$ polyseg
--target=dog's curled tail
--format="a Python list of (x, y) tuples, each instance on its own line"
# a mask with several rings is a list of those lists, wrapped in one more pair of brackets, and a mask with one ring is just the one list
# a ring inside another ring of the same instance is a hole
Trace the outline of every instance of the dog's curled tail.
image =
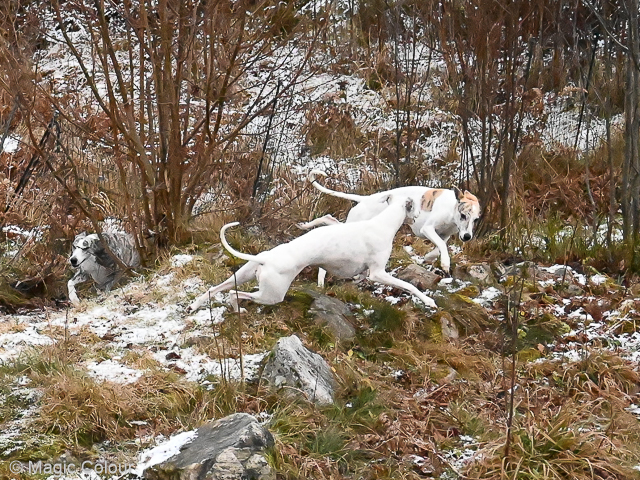
[(256, 262), (262, 265), (264, 262), (259, 259), (255, 256), (248, 254), (243, 253), (238, 251), (231, 247), (227, 241), (225, 236), (225, 232), (228, 228), (239, 225), (239, 222), (233, 222), (224, 225), (221, 229), (220, 234), (221, 243), (222, 243), (226, 250), (230, 252), (234, 256), (243, 260)]
[(308, 180), (315, 188), (324, 193), (330, 195), (337, 197), (342, 198), (356, 202), (360, 202), (365, 198), (361, 195), (345, 193), (332, 190), (325, 187), (318, 182), (316, 178), (318, 175), (325, 176), (327, 175), (322, 171), (317, 169), (313, 169), (308, 175)]

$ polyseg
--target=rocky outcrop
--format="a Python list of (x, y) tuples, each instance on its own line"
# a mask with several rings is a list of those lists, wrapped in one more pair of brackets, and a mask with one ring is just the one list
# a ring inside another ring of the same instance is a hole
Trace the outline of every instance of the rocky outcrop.
[(182, 447), (180, 452), (161, 463), (151, 466), (144, 470), (143, 477), (149, 480), (189, 480), (193, 479), (208, 480), (275, 480), (276, 476), (263, 454), (266, 449), (274, 445), (273, 436), (251, 414), (237, 413), (207, 424), (197, 429), (194, 439)]
[(286, 395), (302, 395), (310, 401), (319, 404), (332, 404), (334, 397), (335, 381), (331, 368), (321, 356), (305, 348), (299, 338), (295, 335), (288, 337), (280, 338), (270, 355), (264, 367), (262, 378)]
[(453, 276), (461, 280), (468, 281), (476, 285), (494, 285), (496, 281), (493, 274), (491, 266), (487, 263), (478, 263), (480, 264), (457, 265), (454, 270)]
[(427, 290), (433, 290), (437, 287), (438, 283), (443, 277), (418, 265), (412, 264), (400, 270), (396, 274), (397, 278), (410, 283), (422, 291)]
[(353, 315), (347, 305), (339, 300), (326, 295), (311, 291), (307, 291), (314, 299), (308, 312), (313, 317), (314, 323), (320, 326), (326, 327), (339, 342), (345, 342), (355, 339), (356, 331), (350, 320), (353, 319)]

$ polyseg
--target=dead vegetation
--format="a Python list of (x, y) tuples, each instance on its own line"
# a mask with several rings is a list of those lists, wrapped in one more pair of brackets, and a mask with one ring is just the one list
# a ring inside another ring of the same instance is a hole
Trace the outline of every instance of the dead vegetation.
[[(350, 203), (319, 194), (284, 162), (277, 147), (291, 120), (287, 86), (250, 99), (237, 66), (258, 85), (268, 84), (257, 73), (268, 71), (270, 81), (282, 65), (265, 59), (291, 37), (310, 50), (316, 47), (336, 61), (303, 58), (317, 71), (360, 75), (387, 113), (395, 112), (395, 128), (374, 130), (347, 101), (346, 85), (304, 110), (298, 159), (327, 156), (339, 162), (324, 183), (331, 188), (366, 193), (401, 184), (463, 185), (478, 192), (486, 209), (480, 236), (453, 263), (498, 261), (509, 266), (530, 262), (499, 285), (521, 293), (515, 304), (500, 303), (484, 308), (473, 302), (481, 290), (472, 286), (440, 300), (441, 312), (431, 315), (405, 300), (393, 306), (375, 296), (372, 285), (335, 282), (328, 293), (354, 306), (358, 335), (351, 344), (341, 345), (323, 328), (309, 324), (309, 297), (303, 290), (314, 282), (316, 271), (305, 270), (283, 305), (250, 308), (246, 316), (207, 326), (206, 335), (188, 339), (195, 352), (216, 360), (269, 350), (279, 337), (296, 333), (329, 360), (340, 381), (336, 404), (323, 409), (304, 402), (284, 402), (261, 384), (211, 377), (201, 384), (186, 381), (179, 365), (162, 366), (148, 349), (129, 345), (117, 354), (125, 365), (145, 371), (134, 384), (118, 384), (90, 377), (82, 367), (88, 361), (115, 357), (111, 336), (53, 328), (47, 332), (57, 343), (40, 346), (0, 365), (0, 426), (9, 426), (35, 405), (38, 417), (29, 419), (22, 433), (35, 441), (2, 460), (92, 455), (109, 442), (131, 458), (158, 434), (169, 435), (235, 411), (270, 415), (269, 427), (278, 441), (269, 458), (281, 479), (559, 478), (612, 479), (639, 478), (638, 417), (627, 409), (638, 402), (640, 379), (637, 365), (621, 357), (606, 339), (589, 338), (581, 319), (561, 320), (554, 308), (584, 312), (596, 321), (606, 321), (605, 312), (628, 313), (609, 327), (617, 333), (637, 333), (637, 280), (625, 244), (614, 239), (621, 223), (619, 181), (625, 162), (624, 138), (618, 134), (585, 154), (561, 145), (544, 146), (540, 133), (547, 114), (544, 93), (566, 93), (567, 109), (589, 99), (593, 115), (610, 116), (624, 105), (623, 54), (609, 64), (597, 57), (592, 89), (570, 85), (587, 71), (590, 38), (563, 38), (547, 30), (535, 45), (517, 45), (508, 77), (503, 77), (501, 53), (521, 42), (521, 31), (497, 35), (518, 13), (487, 4), (477, 11), (456, 3), (406, 5), (413, 22), (397, 24), (398, 11), (383, 2), (361, 2), (353, 22), (339, 26), (326, 11), (301, 21), (294, 5), (257, 2), (251, 22), (269, 21), (270, 29), (243, 40), (240, 13), (221, 7), (214, 20), (242, 51), (242, 62), (227, 56), (234, 51), (220, 47), (215, 29), (194, 37), (179, 17), (169, 15), (182, 28), (177, 47), (203, 38), (219, 48), (207, 71), (192, 52), (180, 84), (189, 107), (172, 97), (153, 104), (154, 91), (139, 92), (137, 122), (122, 122), (131, 103), (116, 101), (96, 113), (71, 92), (39, 91), (23, 97), (13, 117), (14, 91), (31, 91), (32, 72), (25, 72), (26, 60), (43, 47), (33, 16), (8, 47), (17, 24), (10, 23), (0, 44), (2, 66), (0, 117), (22, 147), (0, 155), (1, 227), (20, 225), (20, 230), (3, 229), (0, 307), (10, 314), (23, 307), (58, 308), (65, 300), (66, 257), (74, 234), (115, 215), (146, 244), (147, 273), (201, 278), (206, 284), (221, 282), (238, 266), (220, 250), (218, 232), (223, 223), (241, 221), (228, 240), (246, 253), (256, 253), (299, 235), (294, 223), (328, 212), (343, 220)], [(394, 48), (418, 38), (410, 26), (422, 24), (430, 42), (440, 37), (448, 69), (427, 73), (402, 70)], [(580, 272), (609, 274), (606, 284), (581, 288), (569, 279), (541, 286), (535, 263), (569, 265)], [(452, 115), (460, 118), (461, 128), (435, 160), (415, 145), (430, 137)], [(526, 11), (524, 30), (534, 35), (559, 5), (553, 2), (515, 3)], [(123, 300), (134, 307), (161, 301), (166, 291), (141, 291)], [(198, 253), (202, 260), (187, 268), (169, 267), (169, 257), (178, 252)], [(582, 4), (573, 31), (584, 34), (593, 20)], [(429, 244), (400, 234), (398, 242), (424, 255)], [(534, 123), (524, 138), (511, 120), (522, 113)], [(6, 316), (0, 334), (21, 332), (29, 327)], [(101, 50), (109, 70), (144, 72), (145, 66), (109, 65), (108, 50)], [(454, 341), (443, 335), (443, 320), (455, 325), (461, 337)], [(14, 395), (25, 384), (38, 394), (35, 402)], [(266, 128), (245, 134), (241, 128), (257, 117)], [(394, 268), (410, 261), (396, 248), (391, 264)], [(516, 313), (512, 331), (502, 323), (510, 307)], [(111, 87), (113, 96), (121, 100), (132, 89)], [(132, 52), (125, 41), (110, 46), (113, 52)], [(470, 159), (471, 150), (481, 138), (481, 155)], [(50, 81), (54, 72), (38, 71), (40, 80)], [(554, 356), (567, 350), (579, 353), (579, 358)], [(163, 236), (160, 249), (146, 233)], [(13, 478), (3, 461), (0, 478)], [(255, 45), (264, 45), (263, 56), (252, 54)], [(426, 109), (443, 109), (426, 121)], [(566, 54), (565, 47), (576, 47), (576, 59)], [(410, 81), (438, 78), (428, 86)], [(90, 16), (96, 26), (107, 19)], [(532, 67), (523, 71), (528, 56)]]

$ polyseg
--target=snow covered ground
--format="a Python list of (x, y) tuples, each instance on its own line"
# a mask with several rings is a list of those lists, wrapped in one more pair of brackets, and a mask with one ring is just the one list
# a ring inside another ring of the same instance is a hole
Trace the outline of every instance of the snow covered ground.
[[(189, 338), (210, 334), (210, 326), (223, 322), (226, 307), (220, 306), (188, 314), (184, 305), (188, 302), (189, 295), (204, 289), (202, 281), (194, 276), (177, 282), (173, 273), (155, 276), (149, 280), (140, 279), (106, 295), (86, 300), (80, 310), (62, 310), (0, 316), (0, 324), (4, 325), (0, 338), (0, 361), (11, 361), (30, 348), (55, 342), (52, 332), (56, 329), (65, 329), (69, 335), (75, 335), (86, 329), (101, 338), (109, 337), (113, 354), (112, 358), (86, 362), (85, 366), (90, 376), (99, 380), (120, 383), (134, 382), (144, 373), (121, 363), (123, 353), (133, 346), (145, 348), (154, 347), (153, 357), (161, 364), (182, 369), (187, 379), (193, 381), (202, 381), (206, 376), (226, 374), (226, 378), (240, 379), (240, 359), (212, 359), (196, 353), (192, 347), (182, 347)], [(248, 355), (244, 362), (244, 372), (247, 377), (253, 376), (265, 353)], [(163, 300), (139, 305), (132, 303), (132, 297), (155, 290)], [(194, 258), (189, 255), (181, 254), (173, 257), (170, 263), (175, 266), (183, 266)], [(222, 301), (224, 296), (220, 293), (214, 300)]]
[[(49, 310), (0, 317), (0, 362), (11, 362), (34, 348), (52, 344), (62, 330), (73, 336), (86, 330), (110, 342), (109, 358), (89, 359), (79, 366), (97, 381), (126, 384), (138, 381), (146, 373), (137, 366), (127, 364), (126, 351), (132, 348), (151, 351), (153, 359), (164, 368), (182, 373), (186, 380), (204, 383), (209, 376), (237, 379), (241, 376), (240, 358), (211, 358), (188, 344), (188, 340), (212, 334), (212, 326), (225, 322), (227, 307), (219, 306), (190, 314), (185, 311), (191, 298), (206, 288), (198, 277), (180, 279), (172, 272), (134, 280), (122, 288), (86, 301), (79, 310)], [(268, 149), (281, 165), (303, 178), (313, 167), (341, 177), (343, 184), (352, 188), (358, 185), (364, 172), (359, 158), (337, 159), (323, 155), (312, 157), (301, 152), (304, 141), (301, 129), (308, 107), (324, 102), (347, 107), (356, 125), (363, 133), (393, 133), (400, 126), (384, 91), (370, 89), (363, 78), (332, 72), (328, 70), (305, 78), (294, 89), (290, 99), (274, 115), (277, 132)], [(640, 361), (640, 334), (616, 328), (625, 322), (634, 323), (640, 319), (639, 299), (630, 296), (614, 309), (604, 310), (599, 321), (578, 305), (585, 302), (587, 293), (547, 306), (554, 316), (572, 327), (557, 344), (548, 345), (549, 354), (536, 361), (567, 363), (579, 361), (584, 353), (585, 344), (618, 354), (634, 363)], [(594, 149), (604, 136), (604, 120), (587, 117), (588, 128), (578, 129), (579, 109), (570, 107), (557, 95), (545, 94), (543, 99), (546, 121), (541, 133), (541, 142), (548, 147), (560, 146), (584, 151)], [(95, 107), (86, 84), (82, 80), (78, 63), (62, 45), (61, 33), (52, 28), (49, 48), (38, 53), (37, 63), (43, 79), (56, 92), (75, 91), (90, 113)], [(416, 147), (427, 163), (442, 159), (454, 144), (462, 157), (462, 133), (460, 117), (433, 106), (416, 119), (418, 129), (429, 127), (430, 135), (415, 138)], [(558, 264), (541, 270), (549, 275), (537, 281), (541, 288), (555, 288), (566, 281), (587, 290), (591, 286), (603, 287), (613, 280), (601, 274), (584, 275)], [(268, 60), (264, 63), (278, 66), (277, 76), (258, 71), (251, 81), (258, 85), (264, 82), (267, 91), (275, 91), (278, 80), (289, 79), (301, 56), (295, 49)], [(168, 456), (193, 438), (193, 432), (183, 432), (167, 440), (160, 437), (158, 447), (142, 453), (138, 461), (138, 472)], [(500, 285), (483, 287), (474, 302), (489, 310), (504, 296)], [(465, 436), (460, 450), (451, 452), (447, 459), (458, 467), (473, 457), (473, 439)], [(253, 377), (267, 352), (255, 352), (244, 357), (242, 363), (245, 379)], [(0, 449), (20, 437), (21, 421), (6, 423), (0, 439)], [(80, 52), (90, 64), (92, 52), (86, 31), (82, 25), (70, 35), (87, 47)], [(3, 152), (16, 155), (26, 139), (13, 132), (4, 142)], [(264, 135), (268, 118), (259, 116), (246, 128), (249, 135)], [(468, 282), (446, 279), (438, 287), (444, 291), (457, 292), (469, 286)], [(194, 260), (190, 254), (177, 254), (170, 259), (171, 268), (177, 269)], [(375, 292), (393, 305), (401, 299), (389, 293), (386, 287)], [(22, 238), (37, 238), (38, 232), (6, 231)], [(134, 299), (151, 292), (154, 300), (141, 304)], [(536, 119), (526, 118), (523, 128), (537, 128)], [(37, 414), (37, 408), (31, 407), (23, 413), (23, 420)], [(106, 93), (104, 78), (98, 77), (98, 92)], [(640, 417), (640, 406), (633, 404), (628, 410)], [(27, 385), (14, 385), (14, 391), (19, 394)], [(621, 118), (613, 118), (614, 127), (619, 128)], [(441, 67), (436, 55), (434, 72)], [(472, 122), (471, 130), (480, 128)], [(423, 260), (414, 255), (415, 262)]]

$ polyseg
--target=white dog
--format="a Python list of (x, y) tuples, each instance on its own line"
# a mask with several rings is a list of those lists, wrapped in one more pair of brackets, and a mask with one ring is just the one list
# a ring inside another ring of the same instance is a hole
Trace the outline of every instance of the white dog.
[[(68, 289), (69, 299), (73, 305), (78, 306), (80, 302), (75, 288), (76, 284), (93, 279), (98, 289), (102, 291), (109, 291), (113, 285), (123, 273), (118, 263), (105, 249), (98, 235), (94, 234), (87, 235), (84, 231), (76, 236), (73, 243), (73, 251), (69, 261), (72, 267), (77, 270), (75, 274), (68, 282)], [(129, 267), (135, 267), (140, 265), (140, 257), (131, 235), (123, 232), (106, 233), (101, 234), (113, 254), (117, 256), (123, 264)]]
[(367, 276), (370, 280), (402, 289), (418, 297), (426, 306), (435, 308), (435, 302), (411, 284), (398, 279), (386, 272), (385, 268), (391, 253), (394, 236), (406, 218), (412, 219), (416, 213), (413, 202), (405, 198), (392, 198), (388, 195), (384, 198), (379, 198), (381, 212), (371, 220), (358, 223), (329, 225), (311, 231), (291, 241), (256, 255), (249, 255), (234, 250), (227, 242), (224, 234), (227, 229), (239, 223), (235, 222), (222, 227), (220, 235), (223, 246), (235, 256), (248, 262), (226, 281), (211, 288), (192, 303), (188, 309), (195, 311), (217, 292), (225, 291), (254, 279), (258, 281), (259, 289), (253, 293), (231, 290), (229, 302), (235, 311), (239, 311), (238, 300), (248, 299), (258, 303), (270, 305), (281, 302), (295, 277), (307, 266), (314, 265), (320, 266), (336, 276), (347, 278), (368, 272)]
[[(419, 237), (429, 239), (436, 247), (424, 257), (425, 261), (432, 263), (440, 256), (441, 268), (448, 273), (450, 269), (450, 260), (446, 243), (450, 237), (457, 232), (461, 240), (465, 242), (472, 239), (474, 225), (480, 215), (480, 206), (477, 198), (468, 191), (462, 192), (458, 189), (452, 190), (415, 186), (403, 187), (366, 196), (339, 192), (326, 188), (316, 181), (316, 175), (325, 175), (323, 171), (314, 170), (309, 173), (309, 181), (319, 190), (324, 193), (353, 201), (358, 203), (349, 211), (346, 221), (348, 223), (372, 219), (384, 208), (379, 200), (388, 196), (411, 198), (415, 204), (419, 206), (419, 213), (411, 227), (412, 231)], [(306, 230), (318, 226), (341, 223), (330, 214), (325, 216), (306, 223), (300, 223), (299, 227)], [(321, 270), (318, 281), (319, 285), (324, 285), (324, 273)]]

